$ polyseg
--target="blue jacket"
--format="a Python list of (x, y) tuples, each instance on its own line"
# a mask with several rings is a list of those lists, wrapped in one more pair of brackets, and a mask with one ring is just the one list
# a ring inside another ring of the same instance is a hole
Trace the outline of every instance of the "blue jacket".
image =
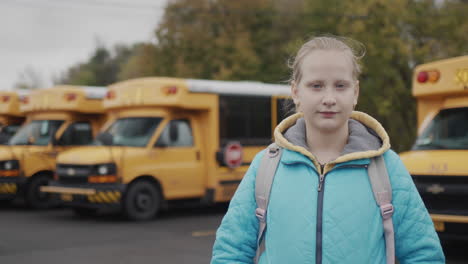
[[(350, 133), (347, 144), (340, 157), (322, 168), (312, 154), (308, 151), (305, 139), (305, 125), (301, 114), (294, 115), (284, 120), (275, 130), (275, 142), (284, 148), (283, 154), (272, 186), (267, 215), (267, 227), (265, 235), (265, 250), (260, 259), (259, 264), (316, 263), (316, 254), (321, 254), (322, 263), (386, 263), (385, 242), (381, 214), (373, 195), (367, 173), (367, 165), (374, 156), (383, 155), (389, 175), (392, 187), (393, 203), (395, 210), (393, 217), (396, 256), (400, 263), (445, 263), (441, 245), (430, 217), (416, 189), (411, 177), (396, 153), (391, 150), (388, 137), (382, 126), (373, 118), (363, 113), (353, 112), (349, 124)], [(253, 263), (256, 251), (256, 242), (259, 224), (255, 214), (256, 205), (255, 196), (255, 182), (256, 172), (264, 151), (256, 156), (236, 192), (218, 230), (213, 250), (212, 264), (223, 263)], [(321, 194), (318, 190), (320, 172), (325, 176)], [(320, 199), (323, 194), (323, 202), (319, 207)]]

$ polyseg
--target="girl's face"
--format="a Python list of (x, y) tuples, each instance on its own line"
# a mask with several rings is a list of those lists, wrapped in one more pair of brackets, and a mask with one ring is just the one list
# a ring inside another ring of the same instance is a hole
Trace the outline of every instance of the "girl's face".
[(299, 102), (299, 111), (303, 112), (306, 123), (314, 129), (323, 132), (334, 132), (342, 128), (346, 125), (354, 106), (357, 102), (359, 91), (358, 81), (353, 78), (353, 65), (349, 54), (338, 50), (314, 50), (304, 57), (300, 68), (302, 77), (299, 83), (293, 83), (292, 88), (292, 96), (296, 106)]

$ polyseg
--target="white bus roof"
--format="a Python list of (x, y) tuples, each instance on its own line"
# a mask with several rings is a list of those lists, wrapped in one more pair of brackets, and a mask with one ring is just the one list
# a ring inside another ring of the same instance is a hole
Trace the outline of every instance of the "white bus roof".
[(230, 95), (256, 95), (260, 96), (283, 95), (287, 96), (290, 95), (290, 85), (269, 84), (260, 82), (248, 81), (223, 81), (209, 80), (191, 79), (187, 79), (187, 84), (189, 91), (193, 92), (202, 93), (210, 93)]
[(86, 98), (91, 99), (103, 99), (106, 95), (107, 91), (107, 87), (102, 86), (80, 86), (76, 88), (84, 89), (83, 90), (85, 93)]
[(21, 96), (25, 96), (29, 94), (31, 91), (32, 90), (22, 89), (16, 89), (11, 91), (17, 93), (17, 95), (21, 97)]

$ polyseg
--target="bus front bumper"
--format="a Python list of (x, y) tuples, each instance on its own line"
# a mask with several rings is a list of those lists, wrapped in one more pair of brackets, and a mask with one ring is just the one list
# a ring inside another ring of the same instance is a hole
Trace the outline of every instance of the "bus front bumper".
[(0, 200), (7, 200), (15, 198), (27, 180), (27, 178), (23, 177), (0, 177)]
[(457, 240), (463, 240), (468, 241), (468, 216), (455, 215), (441, 214), (430, 214), (433, 221), (435, 228), (439, 235), (442, 239)]
[(107, 208), (107, 209), (114, 208), (120, 208), (121, 204), (122, 194), (125, 189), (125, 184), (78, 184), (80, 185), (61, 184), (57, 182), (52, 182), (47, 186), (41, 186), (41, 192), (51, 193), (57, 195), (62, 202), (64, 206), (73, 207), (77, 207), (98, 209)]

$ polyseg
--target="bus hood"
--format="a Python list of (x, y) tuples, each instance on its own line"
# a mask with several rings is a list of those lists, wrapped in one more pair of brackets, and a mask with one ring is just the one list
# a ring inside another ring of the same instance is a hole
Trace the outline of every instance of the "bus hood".
[(411, 175), (417, 176), (418, 175), (437, 175), (468, 176), (468, 150), (419, 150), (415, 151), (411, 151), (400, 153), (400, 157)]
[(90, 165), (96, 164), (111, 163), (117, 160), (120, 160), (121, 154), (121, 147), (97, 146), (87, 146), (85, 147), (81, 147), (66, 151), (60, 154), (57, 158), (57, 163), (60, 164)]
[(16, 159), (12, 149), (11, 148), (11, 147), (5, 145), (1, 145), (3, 146), (0, 146), (0, 161), (11, 160)]

